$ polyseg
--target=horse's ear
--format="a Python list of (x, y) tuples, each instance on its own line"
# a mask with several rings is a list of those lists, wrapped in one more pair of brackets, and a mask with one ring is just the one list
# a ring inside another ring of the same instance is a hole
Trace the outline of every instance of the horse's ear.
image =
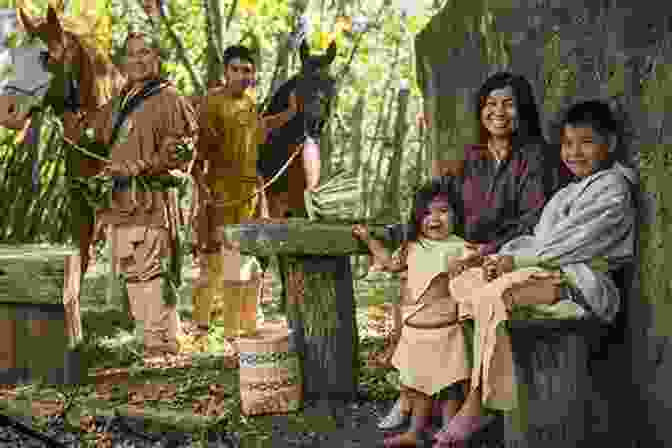
[(331, 64), (335, 58), (337, 54), (337, 48), (335, 40), (333, 40), (329, 46), (325, 55), (323, 59), (323, 66), (327, 66)]
[(307, 39), (305, 38), (301, 41), (300, 48), (300, 58), (302, 62), (302, 63), (306, 61), (310, 55), (310, 51), (307, 43)]
[(35, 21), (23, 7), (18, 7), (19, 19), (25, 30), (29, 35), (34, 36), (38, 34), (38, 27)]
[(60, 40), (63, 35), (63, 29), (59, 20), (57, 12), (51, 4), (49, 4), (47, 12), (47, 20), (49, 37)]

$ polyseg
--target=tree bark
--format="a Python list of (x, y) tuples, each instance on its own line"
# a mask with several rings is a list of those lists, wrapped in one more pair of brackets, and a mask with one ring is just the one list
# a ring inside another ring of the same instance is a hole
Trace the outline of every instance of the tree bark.
[(397, 114), (394, 127), (393, 152), (390, 161), (385, 192), (383, 196), (383, 203), (387, 209), (385, 215), (398, 221), (401, 220), (400, 192), (401, 172), (402, 157), (404, 150), (404, 143), (408, 128), (406, 119), (410, 90), (400, 89), (398, 93), (397, 102)]

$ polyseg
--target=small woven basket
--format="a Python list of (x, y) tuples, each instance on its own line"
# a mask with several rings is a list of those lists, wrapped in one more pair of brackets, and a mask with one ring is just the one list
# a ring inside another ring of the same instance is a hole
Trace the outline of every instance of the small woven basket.
[(264, 325), (253, 335), (238, 339), (240, 367), (240, 391), (242, 412), (246, 415), (275, 414), (297, 411), (301, 407), (302, 397), (302, 387), (298, 355), (290, 347), (289, 339), (291, 331), (287, 328), (276, 325)]

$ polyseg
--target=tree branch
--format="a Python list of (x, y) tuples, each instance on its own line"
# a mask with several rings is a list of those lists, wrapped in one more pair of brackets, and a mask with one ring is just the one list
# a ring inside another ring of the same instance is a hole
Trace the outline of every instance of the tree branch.
[[(187, 56), (187, 53), (183, 42), (173, 29), (171, 24), (168, 20), (162, 9), (160, 15), (160, 21), (166, 28), (171, 39), (176, 47), (178, 57), (186, 68), (195, 87), (197, 92), (202, 95), (205, 94), (205, 90), (201, 80), (197, 75)], [(142, 0), (137, 0), (141, 7), (143, 5)]]
[(233, 2), (229, 10), (229, 11), (226, 22), (226, 30), (228, 30), (235, 14), (235, 12), (237, 9), (238, 4), (238, 0), (233, 0)]

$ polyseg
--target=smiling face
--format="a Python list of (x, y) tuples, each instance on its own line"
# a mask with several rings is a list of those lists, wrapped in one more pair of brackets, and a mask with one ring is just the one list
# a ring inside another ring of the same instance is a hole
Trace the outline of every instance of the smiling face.
[(130, 84), (134, 84), (159, 77), (160, 67), (160, 60), (158, 51), (149, 44), (143, 36), (129, 38), (126, 47), (126, 56), (124, 66), (124, 71)]
[(421, 234), (426, 238), (432, 240), (442, 240), (448, 238), (453, 232), (453, 222), (454, 214), (447, 199), (442, 196), (437, 196), (429, 205), (421, 217)]
[(481, 122), (492, 138), (493, 137), (504, 138), (511, 137), (518, 127), (518, 113), (515, 96), (511, 85), (504, 88), (492, 90), (488, 95), (481, 110)]
[(225, 77), (227, 85), (232, 92), (233, 93), (238, 95), (243, 93), (245, 89), (253, 85), (255, 77), (255, 67), (251, 62), (243, 60), (239, 58), (233, 58), (225, 67), (224, 77)]
[(581, 178), (589, 176), (599, 170), (609, 156), (610, 148), (610, 139), (597, 133), (591, 126), (575, 126), (568, 125), (564, 127), (561, 149), (561, 156), (563, 161), (570, 171), (576, 176)]

